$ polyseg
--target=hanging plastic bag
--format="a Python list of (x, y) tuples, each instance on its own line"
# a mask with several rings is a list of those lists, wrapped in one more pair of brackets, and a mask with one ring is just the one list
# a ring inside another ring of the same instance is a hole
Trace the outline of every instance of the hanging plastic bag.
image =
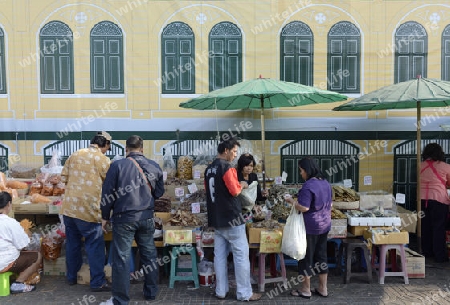
[(167, 178), (175, 178), (176, 176), (177, 170), (171, 151), (169, 147), (168, 146), (165, 150), (165, 153), (163, 159), (163, 171), (167, 173)]
[(303, 214), (298, 212), (293, 204), (290, 214), (287, 219), (286, 224), (283, 231), (282, 244), (281, 251), (285, 254), (297, 260), (301, 260), (305, 257), (307, 244), (306, 243), (306, 232), (304, 223)]
[(249, 212), (252, 210), (256, 200), (257, 196), (257, 187), (258, 183), (257, 181), (253, 181), (246, 189), (242, 189), (241, 193), (239, 194), (239, 198), (241, 202), (243, 212)]

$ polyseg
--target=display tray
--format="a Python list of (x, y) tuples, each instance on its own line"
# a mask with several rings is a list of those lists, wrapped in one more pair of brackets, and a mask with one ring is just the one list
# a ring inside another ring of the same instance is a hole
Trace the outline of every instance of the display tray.
[(348, 225), (353, 226), (400, 226), (401, 224), (401, 218), (399, 217), (348, 217)]
[(332, 203), (334, 208), (344, 210), (348, 210), (353, 209), (351, 210), (356, 210), (360, 208), (360, 202), (358, 201), (345, 202), (343, 201), (333, 201), (333, 203)]

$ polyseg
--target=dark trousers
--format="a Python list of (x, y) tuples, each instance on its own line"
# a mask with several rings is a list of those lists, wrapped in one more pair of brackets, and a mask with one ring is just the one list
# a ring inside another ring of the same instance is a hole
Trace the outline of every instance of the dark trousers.
[(429, 200), (426, 204), (426, 200), (421, 200), (422, 210), (425, 215), (422, 220), (422, 227), (421, 231), (422, 235), (422, 251), (424, 255), (429, 257), (434, 256), (436, 262), (443, 262), (448, 260), (448, 257), (446, 245), (446, 223), (449, 210), (449, 206), (434, 200)]

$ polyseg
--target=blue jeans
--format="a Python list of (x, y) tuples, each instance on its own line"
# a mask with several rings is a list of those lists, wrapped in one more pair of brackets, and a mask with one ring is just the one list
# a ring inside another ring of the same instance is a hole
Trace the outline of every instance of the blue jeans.
[(238, 300), (247, 300), (253, 295), (250, 276), (249, 248), (245, 230), (245, 224), (233, 227), (221, 228), (215, 228), (214, 247), (214, 265), (216, 276), (216, 295), (223, 298), (229, 290), (227, 266), (227, 257), (231, 249), (233, 256), (234, 267), (237, 287), (236, 294)]
[(105, 244), (101, 224), (97, 223), (87, 222), (79, 219), (66, 216), (63, 215), (66, 234), (66, 257), (67, 279), (70, 282), (77, 282), (77, 273), (80, 269), (82, 264), (82, 254), (81, 250), (82, 246), (82, 237), (84, 237), (84, 242), (90, 268), (90, 288), (98, 288), (105, 284), (106, 282), (104, 270), (105, 262)]
[(158, 276), (157, 251), (154, 243), (153, 236), (155, 230), (153, 217), (152, 219), (146, 219), (130, 223), (114, 223), (113, 226), (112, 261), (112, 289), (113, 303), (123, 305), (129, 304), (130, 299), (129, 295), (130, 277), (129, 273), (130, 267), (130, 258), (133, 239), (137, 242), (145, 278), (143, 290), (144, 298), (156, 297), (158, 290), (157, 284)]

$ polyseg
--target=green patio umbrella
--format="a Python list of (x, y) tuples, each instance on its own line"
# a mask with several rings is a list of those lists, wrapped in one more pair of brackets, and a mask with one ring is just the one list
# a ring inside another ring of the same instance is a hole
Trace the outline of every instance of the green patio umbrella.
[(220, 89), (211, 92), (189, 100), (180, 104), (179, 107), (201, 110), (228, 110), (251, 109), (257, 109), (261, 110), (261, 126), (262, 156), (263, 188), (265, 188), (265, 140), (264, 109), (287, 107), (294, 107), (313, 104), (329, 103), (346, 100), (346, 96), (337, 93), (295, 83), (260, 77), (260, 78), (253, 79)]
[[(401, 109), (416, 108), (417, 110), (417, 197), (417, 212), (419, 213), (421, 209), (420, 190), (420, 176), (421, 154), (421, 108), (430, 107), (445, 107), (450, 105), (450, 82), (434, 79), (419, 78), (383, 87), (337, 107), (332, 110), (337, 111), (365, 111), (378, 110)], [(418, 230), (419, 247), (421, 247), (421, 219), (419, 216), (418, 223)]]

